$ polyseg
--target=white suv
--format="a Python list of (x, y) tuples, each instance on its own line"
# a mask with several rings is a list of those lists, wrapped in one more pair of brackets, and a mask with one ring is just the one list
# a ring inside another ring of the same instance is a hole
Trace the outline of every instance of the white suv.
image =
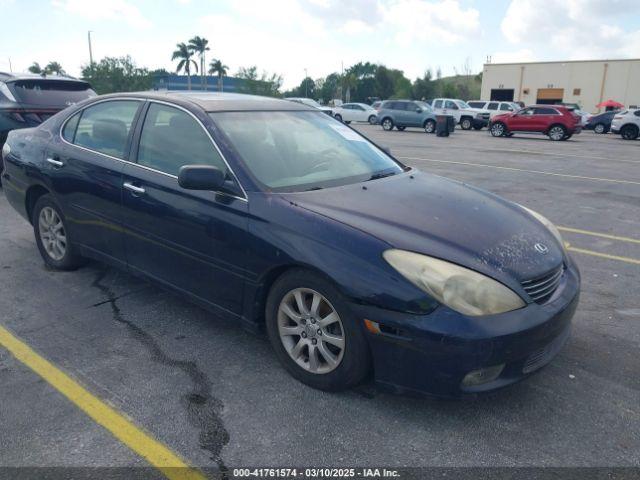
[(492, 118), (497, 115), (509, 112), (514, 112), (520, 110), (521, 108), (518, 104), (514, 102), (498, 101), (488, 101), (475, 100), (471, 101), (468, 101), (467, 104), (472, 107), (477, 109), (486, 110), (490, 111), (490, 117)]
[(615, 134), (620, 134), (624, 140), (635, 140), (640, 134), (640, 109), (630, 109), (618, 113), (614, 116), (611, 125), (611, 132)]
[(460, 125), (463, 130), (468, 130), (472, 128), (479, 130), (488, 125), (490, 118), (490, 111), (483, 109), (473, 108), (464, 101), (459, 99), (441, 98), (437, 98), (430, 103), (436, 114), (451, 115), (455, 118), (456, 123)]

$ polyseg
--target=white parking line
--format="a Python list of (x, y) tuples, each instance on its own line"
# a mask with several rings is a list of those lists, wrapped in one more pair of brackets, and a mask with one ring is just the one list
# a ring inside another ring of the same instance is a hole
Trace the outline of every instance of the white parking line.
[(566, 174), (524, 169), (513, 167), (499, 166), (493, 165), (454, 161), (443, 160), (420, 157), (415, 157), (397, 156), (396, 158), (408, 160), (417, 160), (440, 163), (455, 164), (497, 169), (506, 170), (545, 175), (577, 179), (623, 184), (640, 185), (639, 181), (612, 179)]

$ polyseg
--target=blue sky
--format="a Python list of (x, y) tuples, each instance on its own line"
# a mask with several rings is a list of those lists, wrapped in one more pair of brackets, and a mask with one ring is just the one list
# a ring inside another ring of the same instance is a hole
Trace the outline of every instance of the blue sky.
[(257, 65), (259, 69), (282, 74), (287, 88), (298, 84), (303, 79), (305, 67), (311, 77), (318, 78), (360, 60), (383, 63), (390, 67), (402, 69), (412, 80), (429, 68), (440, 68), (445, 75), (462, 71), (467, 63), (475, 73), (480, 70), (487, 56), (491, 56), (493, 62), (603, 58), (640, 58), (640, 0), (261, 0), (0, 0), (3, 24), (0, 34), (0, 70), (8, 70), (10, 57), (14, 71), (23, 71), (34, 61), (44, 64), (57, 59), (70, 74), (79, 74), (81, 65), (88, 62), (87, 31), (92, 29), (94, 58), (130, 54), (140, 66), (173, 69), (170, 57), (176, 43), (198, 35), (208, 38), (212, 48), (208, 58), (221, 58), (233, 74), (241, 66)]

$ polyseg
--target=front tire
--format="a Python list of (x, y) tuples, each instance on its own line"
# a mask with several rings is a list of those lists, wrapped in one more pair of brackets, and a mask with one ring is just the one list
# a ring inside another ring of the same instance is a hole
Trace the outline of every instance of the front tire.
[(321, 276), (313, 272), (297, 268), (286, 273), (275, 282), (270, 291), (266, 308), (266, 327), (269, 338), (278, 358), (287, 371), (296, 379), (314, 388), (329, 391), (337, 391), (346, 389), (359, 384), (370, 371), (370, 356), (363, 330), (349, 310), (344, 298), (331, 283)]
[(65, 217), (61, 209), (50, 194), (45, 194), (38, 199), (33, 209), (32, 220), (37, 246), (44, 261), (50, 268), (63, 271), (76, 269), (84, 263), (81, 255), (77, 252), (77, 248), (70, 240)]
[(467, 117), (463, 117), (460, 122), (461, 128), (464, 130), (470, 130), (472, 127), (473, 123), (471, 118)]
[(567, 133), (566, 129), (561, 125), (553, 125), (549, 130), (547, 134), (551, 140), (555, 141), (559, 141), (563, 140)]
[(337, 120), (341, 122), (343, 121), (341, 115), (339, 114), (337, 114), (333, 117)]
[(637, 126), (633, 125), (626, 125), (621, 129), (620, 133), (622, 138), (626, 140), (635, 140), (639, 135), (639, 130)]
[(424, 124), (423, 128), (424, 126), (425, 133), (430, 134), (435, 133), (436, 127), (436, 122), (433, 120), (427, 120)]
[(387, 117), (382, 120), (381, 125), (384, 131), (390, 131), (393, 129), (394, 125), (394, 123), (392, 119)]

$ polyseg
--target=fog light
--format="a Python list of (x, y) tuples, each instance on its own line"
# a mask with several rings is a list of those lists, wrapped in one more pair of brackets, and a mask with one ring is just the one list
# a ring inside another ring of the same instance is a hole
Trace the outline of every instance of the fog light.
[(495, 366), (487, 367), (472, 371), (467, 374), (464, 378), (462, 382), (462, 386), (475, 386), (487, 383), (492, 381), (498, 378), (504, 368), (505, 364), (501, 364)]

